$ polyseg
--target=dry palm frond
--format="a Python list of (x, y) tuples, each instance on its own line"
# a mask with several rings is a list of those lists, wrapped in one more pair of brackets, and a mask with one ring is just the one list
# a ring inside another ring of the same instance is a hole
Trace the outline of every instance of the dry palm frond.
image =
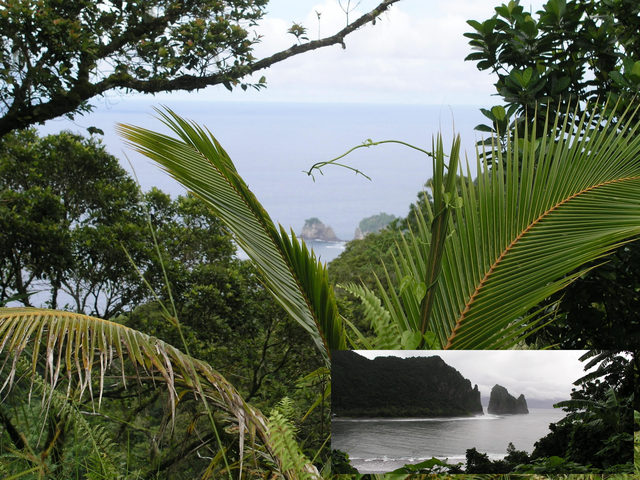
[[(203, 398), (226, 415), (226, 419), (237, 424), (241, 452), (244, 447), (244, 438), (247, 431), (253, 441), (257, 437), (274, 465), (280, 468), (282, 462), (273, 448), (267, 420), (260, 411), (246, 403), (234, 387), (208, 364), (188, 356), (165, 342), (117, 323), (80, 314), (52, 310), (25, 308), (1, 308), (0, 313), (0, 354), (4, 353), (6, 362), (0, 371), (0, 377), (5, 379), (1, 387), (6, 390), (11, 388), (15, 378), (18, 361), (24, 353), (30, 355), (31, 373), (35, 375), (36, 369), (43, 369), (43, 376), (51, 391), (65, 380), (69, 390), (73, 384), (80, 397), (86, 393), (93, 399), (96, 394), (99, 407), (104, 385), (106, 370), (115, 364), (120, 366), (122, 383), (126, 386), (125, 360), (129, 360), (137, 370), (136, 376), (148, 378), (165, 384), (173, 413), (178, 399), (177, 388), (189, 388), (198, 397)], [(318, 477), (317, 469), (308, 463), (305, 468), (310, 475)], [(295, 472), (281, 472), (287, 478), (297, 478)], [(98, 382), (98, 392), (93, 391), (94, 380)], [(51, 402), (50, 396), (42, 401)]]

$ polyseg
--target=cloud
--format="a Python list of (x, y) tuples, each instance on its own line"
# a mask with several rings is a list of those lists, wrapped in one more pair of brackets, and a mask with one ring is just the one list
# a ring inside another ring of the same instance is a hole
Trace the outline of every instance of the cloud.
[[(410, 9), (410, 1), (406, 7), (400, 2), (379, 18), (375, 25), (367, 25), (345, 37), (346, 49), (336, 46), (324, 48), (289, 58), (258, 74), (267, 76), (268, 87), (265, 91), (247, 94), (251, 97), (258, 94), (263, 100), (280, 101), (348, 101), (374, 103), (471, 104), (487, 104), (493, 91), (492, 80), (488, 74), (477, 70), (474, 63), (463, 61), (470, 50), (463, 33), (472, 29), (466, 23), (467, 18), (485, 18), (491, 15), (492, 9), (473, 7), (473, 2), (457, 2), (447, 2), (447, 9), (434, 6)], [(335, 0), (327, 0), (311, 5), (303, 19), (294, 19), (304, 25), (311, 40), (318, 38), (318, 26), (322, 36), (331, 35), (345, 26), (345, 15)], [(285, 49), (296, 43), (295, 38), (286, 32), (292, 23), (291, 19), (267, 16), (256, 29), (263, 39), (255, 48), (256, 57), (260, 58)], [(351, 22), (365, 12), (363, 5), (349, 15)], [(321, 12), (319, 24), (316, 12)]]

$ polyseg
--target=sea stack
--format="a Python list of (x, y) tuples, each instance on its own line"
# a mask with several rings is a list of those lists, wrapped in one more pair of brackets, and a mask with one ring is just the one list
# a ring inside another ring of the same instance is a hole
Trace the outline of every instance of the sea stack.
[(316, 240), (330, 242), (339, 240), (331, 227), (326, 225), (317, 218), (315, 217), (306, 220), (299, 237), (307, 241), (311, 241)]
[(506, 388), (496, 384), (491, 391), (489, 403), (487, 410), (489, 414), (527, 414), (529, 413), (525, 397), (522, 393), (517, 399), (508, 392)]

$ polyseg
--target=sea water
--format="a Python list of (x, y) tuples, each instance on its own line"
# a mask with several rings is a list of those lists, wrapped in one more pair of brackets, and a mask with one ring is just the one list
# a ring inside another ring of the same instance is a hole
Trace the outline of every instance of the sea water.
[[(311, 177), (305, 173), (317, 162), (327, 161), (370, 139), (375, 141), (392, 139), (407, 142), (430, 151), (433, 136), (442, 130), (448, 150), (453, 131), (462, 135), (463, 151), (468, 152), (474, 169), (474, 146), (481, 134), (472, 129), (484, 120), (478, 106), (344, 104), (187, 101), (164, 102), (177, 113), (208, 127), (227, 151), (241, 175), (275, 222), (299, 234), (307, 218), (316, 217), (332, 228), (340, 240), (350, 240), (361, 219), (383, 212), (404, 217), (431, 174), (432, 160), (425, 154), (402, 145), (390, 144), (358, 149), (340, 161), (370, 176), (371, 181), (344, 167), (328, 166)], [(86, 127), (94, 126), (104, 130), (103, 140), (108, 151), (120, 159), (123, 168), (131, 170), (125, 157), (130, 158), (144, 191), (156, 186), (173, 195), (183, 194), (185, 190), (150, 161), (128, 148), (115, 131), (116, 122), (121, 122), (167, 132), (166, 128), (153, 116), (153, 109), (159, 102), (151, 97), (136, 99), (124, 98), (96, 104), (95, 111), (72, 122), (64, 118), (49, 121), (39, 129), (44, 135), (66, 129), (86, 135)], [(340, 248), (339, 244), (317, 244), (325, 262)]]
[(452, 464), (465, 462), (466, 449), (476, 448), (480, 453), (486, 453), (492, 460), (504, 458), (508, 444), (512, 442), (517, 450), (524, 450), (531, 454), (535, 442), (549, 433), (548, 424), (558, 422), (566, 414), (560, 409), (541, 409), (531, 408), (529, 414), (519, 415), (486, 415), (469, 417), (415, 418), (364, 418), (360, 419), (332, 418), (332, 449), (338, 449), (348, 453), (352, 464), (361, 473), (383, 473), (391, 471), (409, 463), (417, 463), (435, 457)]

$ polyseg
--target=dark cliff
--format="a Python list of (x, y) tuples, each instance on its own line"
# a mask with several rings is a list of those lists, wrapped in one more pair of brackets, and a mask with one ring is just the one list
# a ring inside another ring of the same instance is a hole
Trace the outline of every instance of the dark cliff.
[(408, 416), (451, 416), (483, 414), (480, 392), (454, 368), (448, 365), (438, 356), (408, 358), (404, 359), (396, 357), (379, 357), (373, 360), (369, 360), (351, 351), (332, 351), (332, 413), (341, 416), (399, 417)]
[(491, 414), (527, 414), (529, 413), (525, 397), (521, 394), (517, 399), (510, 394), (507, 389), (499, 385), (495, 385), (491, 391), (489, 403), (487, 411)]

